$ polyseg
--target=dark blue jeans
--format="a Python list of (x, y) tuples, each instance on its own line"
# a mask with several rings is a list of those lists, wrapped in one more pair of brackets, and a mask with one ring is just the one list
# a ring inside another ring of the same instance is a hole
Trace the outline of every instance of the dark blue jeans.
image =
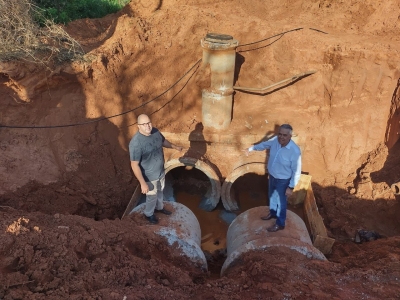
[(269, 191), (268, 191), (270, 203), (270, 212), (272, 215), (277, 217), (276, 224), (280, 226), (285, 226), (286, 215), (287, 205), (287, 198), (285, 194), (286, 190), (290, 183), (290, 179), (277, 179), (270, 175), (269, 176)]

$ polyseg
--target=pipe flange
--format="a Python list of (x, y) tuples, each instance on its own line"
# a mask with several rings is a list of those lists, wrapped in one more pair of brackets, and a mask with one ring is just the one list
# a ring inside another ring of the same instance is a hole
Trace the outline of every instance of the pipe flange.
[(234, 39), (232, 36), (224, 34), (212, 33), (208, 33), (201, 41), (201, 45), (203, 48), (207, 48), (213, 50), (218, 50), (235, 49), (239, 44), (238, 40)]
[(225, 34), (211, 33), (207, 33), (205, 39), (206, 40), (212, 42), (217, 41), (215, 42), (220, 42), (229, 41), (233, 40), (233, 36)]

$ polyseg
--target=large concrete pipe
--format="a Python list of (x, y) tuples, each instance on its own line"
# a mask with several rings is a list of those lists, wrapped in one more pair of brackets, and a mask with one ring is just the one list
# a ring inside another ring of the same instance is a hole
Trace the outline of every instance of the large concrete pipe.
[[(202, 199), (200, 205), (201, 208), (207, 211), (212, 211), (217, 205), (219, 201), (221, 194), (221, 184), (219, 178), (217, 174), (211, 166), (204, 162), (198, 159), (190, 157), (181, 157), (174, 159), (170, 160), (165, 163), (165, 170), (166, 176), (168, 172), (175, 168), (180, 167), (193, 167), (203, 172), (208, 178), (210, 182), (210, 186), (205, 194)], [(164, 196), (166, 201), (175, 201), (172, 189), (168, 183), (168, 178), (166, 177), (166, 187), (164, 191)]]
[[(199, 223), (196, 217), (191, 210), (182, 204), (174, 202), (164, 202), (167, 209), (172, 211), (171, 216), (160, 217), (158, 225), (150, 225), (142, 226), (143, 230), (151, 232), (166, 238), (169, 245), (175, 245), (181, 252), (177, 254), (172, 251), (172, 254), (176, 254), (177, 256), (184, 255), (188, 257), (195, 265), (203, 270), (207, 271), (207, 262), (204, 254), (201, 248), (201, 231)], [(131, 213), (139, 213), (142, 215), (146, 205), (143, 203), (133, 209)]]
[(391, 185), (391, 189), (395, 195), (400, 195), (400, 182), (396, 182), (398, 183), (395, 183)]
[(233, 86), (236, 55), (236, 48), (239, 42), (229, 35), (221, 34), (209, 33), (201, 41), (201, 45), (203, 49), (203, 56), (202, 61), (203, 67), (210, 65), (211, 73), (211, 84), (209, 88), (202, 90), (202, 119), (204, 127), (211, 127), (215, 129), (226, 129), (230, 124), (232, 116), (233, 96)]
[(248, 173), (259, 175), (266, 175), (266, 167), (265, 163), (257, 162), (250, 162), (235, 169), (228, 175), (222, 185), (221, 192), (221, 197), (224, 208), (229, 211), (236, 211), (240, 209), (236, 199), (235, 198), (235, 194), (232, 188), (233, 183), (240, 177)]
[(232, 263), (241, 255), (246, 252), (263, 250), (269, 247), (285, 247), (298, 252), (310, 258), (322, 260), (326, 260), (325, 255), (313, 246), (305, 224), (301, 218), (291, 211), (287, 211), (287, 216), (285, 229), (275, 232), (268, 232), (266, 228), (273, 225), (275, 221), (274, 219), (267, 221), (261, 220), (261, 216), (267, 215), (270, 207), (264, 206), (250, 209), (239, 215), (231, 224), (228, 229), (227, 238), (227, 258), (222, 267), (221, 272), (221, 277)]

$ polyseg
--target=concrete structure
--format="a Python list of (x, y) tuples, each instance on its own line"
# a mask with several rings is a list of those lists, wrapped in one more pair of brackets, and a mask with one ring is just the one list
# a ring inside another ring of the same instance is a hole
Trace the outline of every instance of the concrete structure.
[[(219, 192), (225, 209), (231, 211), (238, 210), (238, 205), (231, 190), (234, 183), (239, 177), (248, 174), (264, 175), (266, 172), (265, 168), (268, 158), (267, 151), (253, 151), (248, 157), (242, 151), (245, 147), (270, 138), (274, 135), (240, 135), (204, 132), (178, 133), (163, 132), (164, 136), (173, 143), (184, 146), (188, 151), (180, 153), (175, 150), (166, 148), (164, 149), (166, 165), (166, 172), (176, 167), (192, 166), (203, 172), (210, 180), (210, 191), (209, 202), (206, 208), (214, 208), (218, 202), (215, 198)], [(195, 143), (200, 143), (204, 145), (204, 153), (200, 153), (190, 150)], [(304, 141), (299, 137), (293, 137), (293, 139), (300, 147), (303, 150)], [(168, 191), (166, 199), (170, 197), (172, 192)], [(218, 187), (218, 183), (223, 185)]]
[(165, 163), (166, 185), (164, 192), (164, 196), (165, 200), (170, 201), (176, 201), (173, 194), (173, 191), (170, 180), (168, 180), (168, 172), (175, 168), (180, 167), (190, 167), (195, 168), (203, 172), (208, 178), (210, 182), (210, 185), (201, 202), (200, 205), (201, 208), (207, 211), (212, 211), (216, 207), (219, 202), (221, 194), (221, 184), (218, 176), (216, 172), (211, 166), (202, 160), (190, 157), (179, 157), (181, 158), (171, 159)]
[[(178, 250), (177, 255), (187, 256), (194, 264), (203, 270), (207, 271), (207, 262), (204, 254), (200, 247), (201, 243), (201, 231), (199, 223), (192, 211), (182, 204), (174, 202), (168, 202), (167, 207), (173, 211), (171, 216), (160, 215), (159, 224), (142, 226), (142, 229), (150, 231), (165, 238), (170, 246), (175, 246)], [(143, 214), (145, 204), (140, 204), (131, 211), (130, 214), (135, 213)]]
[(227, 235), (227, 258), (221, 269), (221, 276), (238, 257), (244, 253), (256, 250), (263, 250), (269, 247), (285, 247), (294, 250), (312, 259), (327, 260), (322, 252), (317, 249), (313, 246), (305, 224), (301, 218), (291, 211), (287, 211), (287, 215), (286, 226), (284, 230), (271, 233), (265, 229), (275, 223), (274, 219), (267, 221), (261, 220), (261, 216), (268, 214), (269, 208), (264, 206), (250, 209), (241, 214), (233, 221), (229, 227)]
[(395, 183), (391, 185), (391, 189), (395, 195), (400, 195), (400, 182), (396, 182), (398, 183)]
[(231, 172), (227, 177), (223, 183), (221, 191), (221, 197), (224, 208), (229, 211), (236, 211), (240, 209), (237, 201), (235, 198), (235, 194), (232, 190), (233, 183), (240, 177), (246, 174), (250, 173), (260, 175), (264, 175), (267, 173), (266, 168), (266, 164), (257, 162), (250, 162), (238, 167)]

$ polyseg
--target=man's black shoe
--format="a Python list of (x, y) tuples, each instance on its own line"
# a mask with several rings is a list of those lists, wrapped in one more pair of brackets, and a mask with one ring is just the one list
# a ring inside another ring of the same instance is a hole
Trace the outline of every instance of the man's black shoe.
[(268, 228), (267, 229), (268, 232), (275, 232), (279, 230), (282, 230), (286, 227), (284, 226), (280, 226), (276, 224)]
[(266, 216), (261, 217), (262, 220), (269, 220), (274, 218), (275, 219), (278, 217), (274, 216), (270, 213)]
[(157, 210), (156, 208), (155, 212), (157, 212), (167, 215), (171, 215), (172, 213), (172, 212), (165, 209)]
[(154, 224), (158, 224), (158, 220), (156, 216), (153, 214), (153, 215), (149, 217), (147, 216), (144, 217), (151, 223)]

